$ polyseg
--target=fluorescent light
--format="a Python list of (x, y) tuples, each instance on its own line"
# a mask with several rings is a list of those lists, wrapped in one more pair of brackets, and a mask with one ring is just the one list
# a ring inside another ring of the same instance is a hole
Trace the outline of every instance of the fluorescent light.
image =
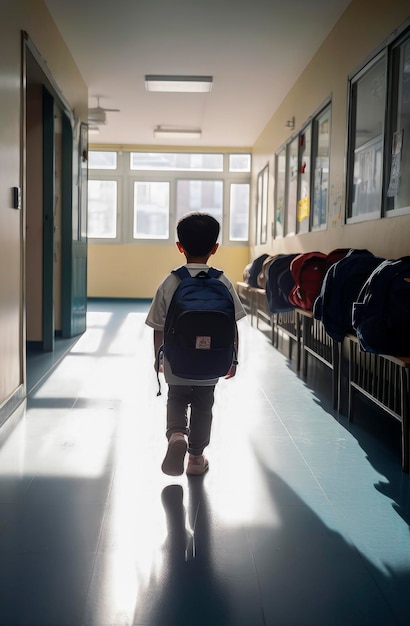
[(184, 129), (168, 128), (164, 128), (159, 126), (154, 129), (154, 138), (159, 139), (201, 139), (201, 129)]
[(100, 133), (100, 129), (97, 127), (89, 126), (88, 129), (88, 134), (92, 134), (96, 135)]
[(177, 76), (155, 75), (145, 75), (145, 85), (147, 91), (168, 92), (184, 92), (207, 93), (211, 91), (213, 80), (212, 76)]

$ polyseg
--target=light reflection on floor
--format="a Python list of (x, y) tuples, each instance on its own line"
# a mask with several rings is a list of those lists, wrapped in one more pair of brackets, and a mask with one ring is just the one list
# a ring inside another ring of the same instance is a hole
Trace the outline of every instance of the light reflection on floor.
[(237, 378), (218, 384), (212, 440), (208, 452), (210, 471), (204, 478), (168, 478), (159, 471), (165, 448), (165, 394), (157, 398), (151, 332), (144, 324), (145, 313), (131, 303), (90, 303), (87, 330), (53, 372), (28, 398), (26, 413), (0, 447), (0, 624), (103, 626), (283, 626), (366, 624), (410, 624), (410, 609), (406, 600), (410, 580), (409, 479), (402, 474), (395, 450), (369, 432), (364, 421), (351, 429), (343, 416), (339, 419), (328, 410), (329, 402), (296, 375), (283, 355), (272, 347), (262, 333), (242, 322), (240, 366)]

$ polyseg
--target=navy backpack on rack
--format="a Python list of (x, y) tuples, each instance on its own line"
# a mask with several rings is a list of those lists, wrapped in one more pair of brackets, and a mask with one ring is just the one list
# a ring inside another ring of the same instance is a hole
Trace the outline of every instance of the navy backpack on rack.
[(192, 278), (186, 267), (182, 266), (173, 272), (179, 277), (181, 281), (175, 291), (168, 310), (164, 328), (164, 343), (161, 349), (170, 365), (172, 373), (179, 377), (196, 380), (208, 380), (226, 375), (236, 358), (235, 343), (236, 329), (234, 301), (228, 288), (219, 278), (223, 272), (212, 267), (207, 271), (202, 271)]
[(381, 263), (383, 259), (375, 256), (367, 250), (351, 249), (346, 256), (338, 261), (330, 267), (324, 277), (319, 295), (314, 302), (313, 311), (314, 318), (322, 322), (328, 335), (336, 341), (341, 342), (346, 335), (353, 332), (352, 321), (352, 307), (358, 296), (363, 285), (373, 270)]
[(267, 273), (266, 284), (265, 288), (269, 309), (272, 314), (289, 311), (295, 308), (290, 302), (288, 297), (295, 284), (294, 279), (290, 270), (290, 262), (299, 254), (278, 254), (273, 260), (269, 266)]
[(249, 286), (255, 288), (259, 288), (258, 281), (258, 276), (262, 270), (263, 262), (268, 258), (269, 254), (263, 254), (255, 259), (251, 264), (249, 271), (249, 275), (248, 282)]
[(353, 305), (352, 320), (361, 349), (368, 352), (397, 356), (410, 356), (410, 255), (396, 260), (384, 260), (373, 271), (363, 286), (357, 300)]

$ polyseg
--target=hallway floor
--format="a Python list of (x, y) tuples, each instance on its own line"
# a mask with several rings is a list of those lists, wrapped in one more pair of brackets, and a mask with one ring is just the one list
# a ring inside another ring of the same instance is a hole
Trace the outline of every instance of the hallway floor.
[[(59, 360), (47, 378), (38, 358), (30, 363), (30, 393), (25, 407), (20, 407), (0, 442), (0, 625), (49, 626), (385, 626), (410, 624), (410, 479), (400, 468), (400, 431), (398, 424), (358, 403), (354, 425), (330, 410), (330, 379), (321, 367), (310, 367), (312, 379), (306, 382), (295, 374), (294, 365), (246, 320), (240, 322), (240, 364), (237, 377), (217, 386), (212, 442), (207, 451), (211, 470), (203, 477), (167, 477), (159, 470), (165, 450), (165, 387), (158, 398), (151, 332), (144, 324), (146, 304), (136, 302), (90, 301), (88, 312), (88, 329)], [(36, 367), (40, 371), (38, 385), (33, 382)]]

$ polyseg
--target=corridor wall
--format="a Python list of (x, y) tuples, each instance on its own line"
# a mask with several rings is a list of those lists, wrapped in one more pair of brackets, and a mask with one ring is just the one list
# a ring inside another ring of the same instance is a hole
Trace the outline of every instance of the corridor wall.
[[(0, 426), (25, 395), (25, 246), (26, 211), (25, 192), (24, 115), (22, 97), (23, 56), (22, 51), (22, 31), (26, 32), (42, 57), (62, 93), (77, 117), (86, 121), (88, 104), (87, 88), (62, 38), (42, 0), (20, 0), (6, 1), (0, 3), (0, 157), (1, 164), (0, 173)], [(19, 187), (23, 193), (21, 209), (13, 208), (12, 187)]]
[[(348, 79), (410, 17), (410, 6), (408, 1), (400, 0), (353, 0), (290, 91), (259, 137), (253, 149), (252, 190), (251, 258), (264, 253), (275, 254), (319, 250), (326, 253), (336, 248), (369, 248), (375, 255), (391, 258), (409, 254), (410, 214), (351, 223), (346, 222), (346, 160), (348, 140)], [(309, 119), (327, 101), (331, 103), (329, 196), (326, 229), (274, 238), (269, 227), (267, 241), (262, 245), (258, 243), (255, 235), (256, 213), (256, 183), (259, 172), (267, 165), (269, 170), (268, 191), (268, 224), (273, 226), (274, 221), (275, 173), (275, 154)], [(295, 129), (291, 129), (286, 125), (294, 117)]]

